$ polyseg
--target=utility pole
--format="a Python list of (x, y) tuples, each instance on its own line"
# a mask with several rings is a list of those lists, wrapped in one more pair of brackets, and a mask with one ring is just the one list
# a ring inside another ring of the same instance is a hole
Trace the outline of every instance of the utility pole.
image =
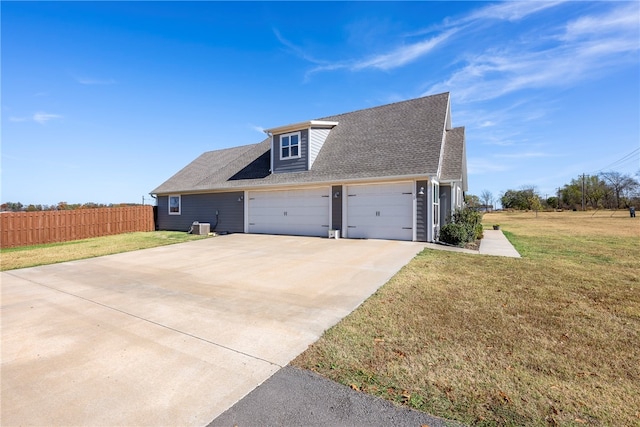
[(585, 211), (585, 175), (583, 172), (582, 177), (582, 211)]

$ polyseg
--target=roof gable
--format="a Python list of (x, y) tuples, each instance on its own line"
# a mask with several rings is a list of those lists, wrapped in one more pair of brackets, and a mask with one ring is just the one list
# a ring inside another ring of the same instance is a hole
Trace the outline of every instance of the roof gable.
[(466, 154), (465, 131), (465, 127), (460, 127), (451, 129), (446, 132), (445, 142), (443, 152), (442, 168), (441, 172), (440, 179), (444, 181), (463, 181), (463, 186), (466, 186)]
[(330, 132), (310, 169), (300, 172), (273, 174), (270, 170), (271, 140), (267, 139), (257, 144), (204, 153), (152, 192), (156, 194), (225, 190), (271, 185), (289, 185), (373, 178), (411, 176), (436, 176), (440, 169), (441, 156), (447, 128), (450, 122), (448, 93), (444, 93), (317, 119), (321, 122), (338, 123)]
[(319, 173), (329, 173), (336, 169), (360, 176), (386, 176), (420, 174), (429, 174), (434, 176), (437, 172), (441, 146), (447, 117), (449, 93), (430, 96), (324, 118), (321, 120), (336, 121), (341, 123), (332, 130), (316, 160), (313, 169)]

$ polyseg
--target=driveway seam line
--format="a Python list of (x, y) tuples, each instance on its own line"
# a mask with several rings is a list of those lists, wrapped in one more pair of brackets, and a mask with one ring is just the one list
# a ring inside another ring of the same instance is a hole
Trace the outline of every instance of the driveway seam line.
[(143, 321), (193, 338), (241, 355), (257, 360), (262, 361), (279, 368), (283, 368), (283, 366), (265, 359), (249, 354), (197, 336), (154, 321), (125, 311), (90, 299), (82, 296), (78, 295), (50, 286), (38, 282), (31, 279), (25, 278), (7, 271), (3, 272), (3, 273), (19, 279), (27, 281), (36, 285), (40, 286), (72, 296), (100, 306), (138, 319)]

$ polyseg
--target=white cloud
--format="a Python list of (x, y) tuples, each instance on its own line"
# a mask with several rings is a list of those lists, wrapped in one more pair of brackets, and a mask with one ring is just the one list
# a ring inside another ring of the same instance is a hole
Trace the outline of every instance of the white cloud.
[[(538, 40), (526, 40), (516, 39), (499, 50), (489, 48), (480, 54), (467, 55), (464, 66), (455, 71), (448, 79), (431, 87), (425, 94), (447, 91), (451, 91), (460, 101), (466, 102), (490, 100), (519, 90), (571, 86), (580, 81), (599, 76), (608, 69), (627, 62), (637, 61), (637, 53), (640, 48), (638, 33), (638, 25), (634, 27), (625, 15), (629, 11), (629, 7), (625, 6), (602, 15), (595, 15), (584, 17), (567, 26), (560, 35), (542, 37)], [(598, 26), (586, 28), (590, 22), (599, 22), (602, 32), (597, 32)]]
[(61, 119), (62, 117), (61, 115), (53, 114), (42, 112), (38, 112), (33, 115), (32, 120), (42, 125), (51, 120), (57, 119)]
[(600, 16), (587, 16), (581, 17), (571, 22), (566, 25), (565, 32), (560, 38), (564, 40), (574, 40), (591, 35), (600, 36), (607, 33), (619, 33), (623, 31), (629, 31), (637, 33), (637, 31), (640, 26), (640, 11), (637, 3), (632, 2), (625, 7), (620, 7)]
[(450, 30), (437, 36), (411, 44), (400, 46), (390, 52), (373, 56), (373, 57), (356, 61), (348, 67), (355, 71), (367, 68), (377, 68), (383, 70), (387, 70), (403, 66), (414, 61), (430, 52), (445, 41), (457, 31), (455, 30)]
[(264, 133), (265, 129), (264, 127), (251, 124), (249, 124), (249, 127), (257, 132), (262, 133)]
[(473, 12), (466, 17), (460, 20), (460, 22), (465, 22), (490, 19), (503, 20), (514, 22), (533, 14), (560, 5), (564, 1), (509, 1), (490, 5)]
[(524, 152), (520, 153), (501, 154), (497, 154), (494, 156), (498, 158), (515, 159), (539, 158), (546, 157), (552, 157), (552, 155), (548, 153), (540, 152)]
[(14, 122), (24, 122), (28, 120), (28, 118), (24, 117), (19, 117), (11, 116), (10, 118), (9, 116), (9, 121)]
[(307, 53), (305, 50), (284, 38), (278, 30), (274, 28), (273, 31), (277, 39), (294, 54), (305, 60), (315, 64), (326, 64), (327, 61), (318, 60)]
[(485, 158), (469, 158), (467, 161), (467, 168), (469, 174), (477, 175), (489, 173), (502, 172), (511, 169), (508, 165), (503, 162), (493, 160)]

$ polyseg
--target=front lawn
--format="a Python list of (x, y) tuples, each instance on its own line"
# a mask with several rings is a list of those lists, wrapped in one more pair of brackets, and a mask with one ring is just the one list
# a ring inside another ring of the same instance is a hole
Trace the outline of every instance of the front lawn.
[(476, 425), (640, 425), (640, 221), (620, 213), (565, 212), (552, 213), (486, 213), (483, 223), (488, 228), (497, 223), (524, 257), (517, 259), (424, 250), (359, 308), (333, 328), (292, 363), (299, 367), (310, 369), (353, 388), (442, 417)]
[(205, 236), (193, 235), (182, 232), (175, 232), (162, 231), (158, 232), (135, 232), (87, 239), (67, 242), (30, 246), (0, 249), (0, 270), (2, 271), (62, 262), (106, 255), (143, 249), (204, 238)]

